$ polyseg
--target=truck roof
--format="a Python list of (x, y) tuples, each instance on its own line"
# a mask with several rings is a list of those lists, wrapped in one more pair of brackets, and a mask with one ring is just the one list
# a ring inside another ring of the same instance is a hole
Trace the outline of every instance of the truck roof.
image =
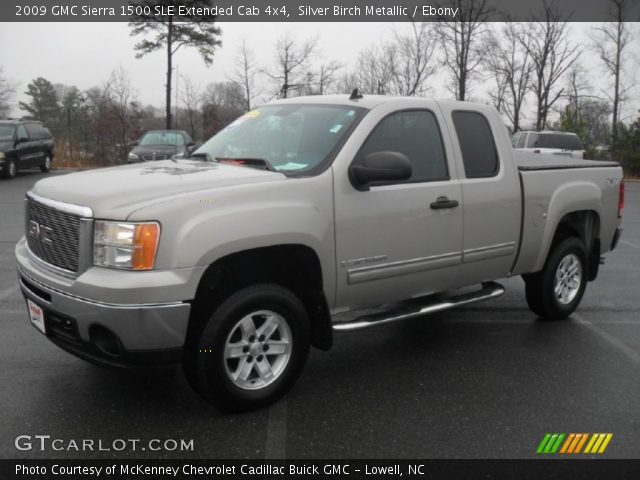
[[(336, 105), (355, 106), (370, 109), (385, 103), (414, 103), (418, 101), (434, 101), (433, 99), (422, 97), (410, 97), (363, 94), (361, 98), (351, 99), (349, 94), (339, 94), (337, 95), (328, 95), (302, 96), (272, 101), (267, 103), (268, 105), (281, 104), (292, 104), (296, 103)], [(476, 109), (484, 107), (484, 105), (475, 103), (451, 100), (435, 100), (440, 104), (454, 104), (459, 108), (464, 107)]]

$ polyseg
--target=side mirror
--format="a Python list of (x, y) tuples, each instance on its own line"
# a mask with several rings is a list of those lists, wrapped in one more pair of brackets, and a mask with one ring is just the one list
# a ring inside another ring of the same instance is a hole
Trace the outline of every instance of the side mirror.
[(407, 156), (399, 152), (389, 151), (381, 151), (371, 153), (365, 156), (360, 164), (354, 164), (349, 169), (349, 177), (355, 188), (361, 191), (368, 191), (370, 183), (379, 182), (385, 182), (405, 180), (409, 179), (412, 174), (412, 168), (411, 163)]
[(195, 147), (196, 143), (195, 145), (195, 142), (191, 141), (192, 142), (189, 142), (185, 145), (190, 148), (192, 147)]
[(27, 142), (30, 139), (27, 137), (18, 137), (16, 140), (16, 144)]
[(134, 147), (139, 145), (139, 140), (133, 140), (135, 141), (131, 142), (131, 146), (133, 146)]

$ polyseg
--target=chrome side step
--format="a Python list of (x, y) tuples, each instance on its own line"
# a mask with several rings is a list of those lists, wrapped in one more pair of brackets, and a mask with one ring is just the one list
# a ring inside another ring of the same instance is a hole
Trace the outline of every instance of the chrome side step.
[(351, 321), (333, 324), (332, 329), (337, 332), (343, 332), (359, 330), (400, 321), (457, 307), (495, 298), (500, 296), (506, 291), (502, 285), (492, 281), (483, 283), (481, 290), (465, 293), (457, 296), (445, 297), (434, 295), (420, 299), (415, 299), (403, 302), (399, 308), (393, 310), (361, 316)]

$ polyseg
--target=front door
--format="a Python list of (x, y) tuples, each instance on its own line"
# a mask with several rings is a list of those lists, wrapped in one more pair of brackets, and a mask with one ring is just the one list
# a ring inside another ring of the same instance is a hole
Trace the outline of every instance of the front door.
[(337, 278), (336, 308), (354, 308), (398, 300), (442, 290), (454, 284), (457, 270), (462, 258), (462, 208), (461, 187), (448, 162), (448, 152), (439, 127), (442, 122), (437, 108), (413, 108), (408, 110), (385, 112), (371, 112), (367, 117), (374, 116), (375, 128), (362, 144), (352, 162), (360, 162), (365, 155), (380, 151), (393, 151), (405, 154), (412, 164), (412, 177), (405, 181), (371, 185), (369, 191), (359, 191), (350, 184), (346, 174), (335, 174), (335, 207)]

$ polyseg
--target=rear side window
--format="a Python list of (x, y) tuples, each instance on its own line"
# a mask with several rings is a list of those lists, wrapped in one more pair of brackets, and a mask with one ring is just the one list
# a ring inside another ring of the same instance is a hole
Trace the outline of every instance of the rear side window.
[(44, 127), (38, 124), (34, 123), (28, 123), (25, 125), (30, 137), (33, 139), (47, 139), (51, 137), (50, 132)]
[(452, 117), (462, 153), (466, 178), (474, 178), (491, 177), (497, 174), (499, 165), (498, 160), (497, 151), (491, 129), (487, 120), (483, 115), (477, 112), (463, 111), (453, 111)]
[(412, 167), (412, 177), (404, 182), (416, 182), (448, 180), (448, 174), (443, 143), (437, 121), (433, 113), (426, 110), (413, 110), (393, 113), (381, 120), (362, 146), (357, 158), (360, 162), (368, 154), (380, 151), (393, 151), (402, 153), (410, 160)]
[(535, 133), (530, 133), (528, 137), (526, 148), (536, 148), (540, 146), (539, 143), (539, 134)]

